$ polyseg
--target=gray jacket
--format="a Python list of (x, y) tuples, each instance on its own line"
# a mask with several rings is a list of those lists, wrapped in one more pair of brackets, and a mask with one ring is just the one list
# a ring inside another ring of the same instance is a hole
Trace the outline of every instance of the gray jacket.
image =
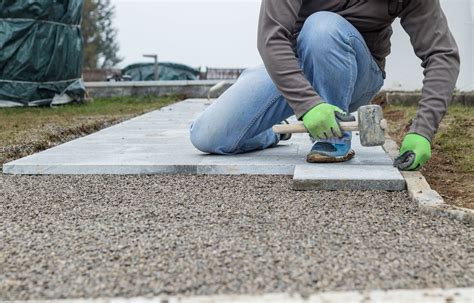
[(295, 49), (297, 36), (308, 16), (319, 11), (330, 11), (339, 14), (357, 28), (364, 38), (374, 58), (382, 70), (385, 66), (385, 58), (390, 53), (392, 29), (391, 24), (398, 16), (404, 29), (408, 33), (416, 55), (421, 59), (424, 70), (422, 97), (419, 103), (419, 109), (410, 130), (432, 140), (446, 111), (458, 78), (460, 62), (458, 49), (438, 0), (262, 0), (258, 32), (258, 48), (267, 70), (275, 84), (294, 110), (299, 119), (311, 108), (324, 101), (319, 97), (300, 69)]

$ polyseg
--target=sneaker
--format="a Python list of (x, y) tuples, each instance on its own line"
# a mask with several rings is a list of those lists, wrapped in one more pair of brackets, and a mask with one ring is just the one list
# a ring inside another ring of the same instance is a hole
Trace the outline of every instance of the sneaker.
[(313, 145), (311, 150), (307, 156), (307, 162), (312, 163), (329, 163), (342, 162), (347, 161), (351, 159), (355, 156), (355, 152), (351, 148), (351, 142), (345, 143), (337, 144), (326, 142), (318, 142)]

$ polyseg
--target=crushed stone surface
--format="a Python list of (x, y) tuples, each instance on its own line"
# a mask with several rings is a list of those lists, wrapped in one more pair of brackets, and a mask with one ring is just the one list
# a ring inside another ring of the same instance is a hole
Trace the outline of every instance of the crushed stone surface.
[(0, 300), (155, 296), (164, 295), (254, 294), (287, 292), (305, 295), (320, 291), (341, 290), (398, 289), (468, 287), (474, 285), (473, 228), (450, 219), (422, 214), (404, 193), (374, 192), (296, 192), (291, 190), (291, 178), (271, 176), (205, 176), (169, 175), (165, 176), (0, 176)]

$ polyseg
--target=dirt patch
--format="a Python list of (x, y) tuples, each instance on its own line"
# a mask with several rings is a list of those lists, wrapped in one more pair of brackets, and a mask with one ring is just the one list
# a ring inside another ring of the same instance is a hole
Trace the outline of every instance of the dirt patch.
[[(433, 153), (431, 161), (422, 169), (422, 172), (430, 184), (445, 200), (449, 204), (462, 207), (474, 209), (474, 156), (473, 152), (474, 144), (474, 108), (470, 107), (456, 106), (451, 107), (441, 125), (438, 133), (433, 143)], [(391, 137), (400, 145), (406, 132), (409, 128), (412, 119), (416, 112), (416, 108), (409, 106), (387, 106), (384, 111), (386, 116), (389, 121)]]

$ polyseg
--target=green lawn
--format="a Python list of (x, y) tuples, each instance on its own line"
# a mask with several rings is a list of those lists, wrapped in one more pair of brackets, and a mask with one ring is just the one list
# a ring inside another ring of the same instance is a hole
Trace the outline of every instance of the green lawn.
[(460, 107), (453, 107), (445, 118), (446, 120), (447, 127), (442, 128), (435, 141), (435, 145), (438, 150), (452, 158), (454, 163), (459, 171), (474, 174), (474, 112), (474, 108)]

